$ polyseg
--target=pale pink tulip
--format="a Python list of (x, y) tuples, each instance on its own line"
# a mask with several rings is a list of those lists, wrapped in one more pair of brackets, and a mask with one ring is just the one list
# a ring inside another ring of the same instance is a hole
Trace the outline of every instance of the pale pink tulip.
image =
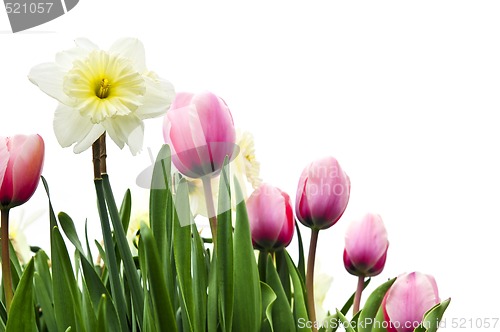
[(268, 184), (263, 184), (251, 194), (246, 203), (252, 237), (252, 241), (255, 248), (263, 250), (276, 250), (287, 246), (290, 242), (293, 236), (294, 230), (294, 221), (292, 208), (289, 195), (279, 189)]
[(388, 327), (388, 332), (408, 332), (412, 331), (422, 322), (424, 314), (435, 305), (440, 302), (436, 281), (432, 276), (416, 272), (400, 275), (386, 294), (382, 304), (384, 314)]
[(345, 267), (348, 272), (354, 275), (364, 277), (376, 276), (381, 273), (384, 267), (386, 259), (388, 246), (387, 232), (380, 216), (375, 214), (367, 214), (361, 219), (350, 223), (346, 232), (345, 239), (344, 262)]
[(164, 129), (164, 137), (166, 142), (172, 148), (172, 160), (177, 169), (186, 176), (196, 178), (219, 173), (222, 167), (225, 157), (232, 157), (235, 147), (235, 130), (232, 116), (228, 107), (222, 99), (209, 92), (199, 94), (185, 93), (178, 93), (175, 98), (165, 118)]
[(319, 230), (328, 228), (332, 226), (340, 219), (346, 208), (349, 200), (350, 192), (350, 182), (349, 178), (335, 158), (331, 157), (327, 157), (311, 163), (304, 169), (300, 178), (297, 191), (295, 208), (297, 217), (305, 226)]
[(11, 137), (0, 137), (0, 209), (8, 209), (23, 204), (30, 199), (37, 187), (39, 182), (43, 165), (44, 155), (44, 142), (40, 135), (18, 135)]

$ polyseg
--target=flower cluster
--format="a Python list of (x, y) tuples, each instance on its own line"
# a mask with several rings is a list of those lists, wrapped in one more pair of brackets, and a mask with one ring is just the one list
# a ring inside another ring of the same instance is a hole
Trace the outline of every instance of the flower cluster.
[[(318, 322), (315, 299), (321, 302), (332, 277), (315, 280), (316, 250), (320, 232), (327, 232), (342, 218), (350, 200), (351, 184), (349, 177), (336, 158), (330, 156), (308, 163), (298, 179), (295, 204), (288, 193), (260, 179), (254, 144), (250, 134), (236, 130), (230, 107), (222, 98), (211, 92), (174, 92), (173, 86), (146, 68), (144, 46), (136, 39), (127, 38), (116, 41), (106, 52), (85, 38), (76, 40), (76, 47), (57, 54), (54, 62), (34, 66), (29, 75), (30, 80), (59, 103), (54, 115), (54, 130), (61, 147), (73, 146), (76, 154), (92, 148), (95, 192), (103, 241), (95, 241), (96, 249), (92, 251), (86, 230), (82, 241), (71, 217), (64, 212), (54, 213), (46, 180), (44, 184), (49, 200), (50, 256), (41, 248), (33, 248), (33, 257), (10, 256), (9, 237), (13, 245), (23, 238), (10, 236), (9, 210), (29, 200), (38, 186), (44, 159), (44, 142), (39, 135), (0, 138), (0, 189), (2, 276), (5, 312), (0, 316), (0, 326), (7, 331), (252, 331), (313, 331), (324, 330)], [(361, 322), (384, 325), (387, 332), (436, 331), (450, 300), (440, 302), (436, 282), (432, 276), (416, 272), (401, 275), (379, 285), (361, 306), (361, 295), (371, 279), (382, 272), (386, 263), (389, 245), (387, 232), (380, 215), (369, 213), (358, 220), (351, 221), (345, 234), (344, 265), (348, 273), (358, 277), (358, 287), (340, 310), (330, 310), (326, 321), (340, 323), (350, 332), (372, 331), (371, 326), (361, 328)], [(127, 190), (120, 206), (115, 200), (106, 164), (106, 133), (121, 148), (127, 144), (134, 155), (142, 149), (144, 128), (143, 119), (163, 116), (164, 143), (153, 166), (149, 196), (149, 211), (133, 217), (131, 192)], [(194, 219), (196, 215), (208, 217), (211, 235), (204, 237)], [(307, 263), (300, 229), (304, 226), (311, 230)], [(287, 247), (295, 237), (298, 244), (298, 263), (292, 259)], [(352, 307), (352, 319), (346, 317)], [(254, 191), (247, 196), (248, 187)]]

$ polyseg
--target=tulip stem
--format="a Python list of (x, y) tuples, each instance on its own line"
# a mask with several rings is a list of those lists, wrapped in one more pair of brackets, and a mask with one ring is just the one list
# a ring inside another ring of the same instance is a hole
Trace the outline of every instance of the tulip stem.
[(315, 309), (314, 292), (314, 271), (316, 251), (319, 232), (320, 231), (316, 229), (312, 229), (311, 234), (307, 265), (306, 282), (307, 298), (309, 315), (309, 319), (312, 323), (312, 331), (317, 332), (316, 315)]
[(2, 273), (4, 286), (4, 290), (6, 303), (6, 309), (8, 313), (9, 311), (13, 296), (12, 280), (10, 259), (9, 242), (9, 209), (1, 209), (1, 237), (2, 259)]
[(353, 307), (353, 315), (356, 315), (357, 312), (359, 312), (361, 297), (364, 287), (364, 283), (365, 277), (363, 276), (359, 276), (358, 279), (357, 288), (355, 294), (354, 302)]
[(214, 248), (216, 244), (217, 224), (217, 218), (215, 212), (214, 202), (213, 198), (211, 182), (211, 178), (208, 176), (204, 176), (202, 179), (206, 204), (207, 212), (209, 219), (212, 236)]

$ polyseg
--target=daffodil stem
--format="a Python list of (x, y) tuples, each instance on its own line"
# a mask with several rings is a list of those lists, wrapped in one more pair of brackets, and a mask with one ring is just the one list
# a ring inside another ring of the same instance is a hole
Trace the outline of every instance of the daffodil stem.
[(206, 204), (207, 212), (209, 219), (212, 236), (214, 248), (216, 244), (217, 224), (217, 218), (215, 212), (214, 202), (213, 198), (211, 182), (211, 178), (207, 176), (202, 178), (203, 187), (204, 189), (204, 193)]
[(364, 287), (364, 280), (365, 280), (364, 276), (359, 276), (358, 279), (357, 288), (355, 294), (354, 302), (353, 307), (353, 315), (354, 315), (358, 312), (359, 312), (361, 297)]
[(100, 144), (101, 140), (99, 139), (92, 144), (92, 156), (93, 166), (94, 176), (94, 180), (101, 179), (101, 172), (100, 155), (101, 147), (100, 149)]
[(107, 155), (106, 146), (106, 132), (105, 132), (100, 136), (99, 140), (100, 146), (99, 160), (100, 158), (100, 171), (101, 175), (103, 174), (107, 174), (107, 168), (106, 159)]
[(9, 311), (13, 297), (12, 279), (11, 270), (10, 260), (9, 241), (9, 209), (1, 209), (1, 237), (2, 259), (2, 273), (4, 286), (4, 290), (6, 303), (6, 309), (8, 313)]
[(308, 257), (306, 279), (307, 301), (308, 303), (309, 319), (312, 323), (312, 331), (317, 332), (316, 315), (315, 309), (314, 292), (314, 271), (316, 251), (319, 232), (320, 231), (316, 229), (312, 229)]

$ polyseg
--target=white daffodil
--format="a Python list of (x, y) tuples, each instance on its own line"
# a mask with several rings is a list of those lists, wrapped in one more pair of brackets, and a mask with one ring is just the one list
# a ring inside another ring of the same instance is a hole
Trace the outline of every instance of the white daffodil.
[(138, 252), (138, 247), (139, 233), (141, 222), (143, 222), (149, 226), (149, 215), (147, 211), (141, 211), (143, 212), (135, 213), (130, 220), (127, 232), (127, 238), (131, 252), (133, 256), (137, 256)]
[[(236, 137), (236, 143), (239, 149), (239, 152), (235, 159), (230, 163), (231, 184), (232, 200), (232, 207), (234, 208), (238, 202), (236, 202), (234, 192), (234, 182), (233, 177), (236, 177), (241, 188), (244, 200), (248, 198), (247, 189), (248, 185), (254, 189), (258, 187), (262, 181), (259, 177), (260, 169), (260, 165), (255, 156), (255, 150), (253, 137), (251, 133), (237, 130)], [(198, 215), (207, 216), (206, 203), (203, 186), (201, 179), (196, 179), (186, 178), (188, 182), (190, 201), (190, 207), (194, 216)], [(219, 187), (219, 176), (211, 178), (212, 184), (213, 196), (214, 202), (217, 202)]]
[(74, 152), (79, 153), (89, 148), (105, 131), (121, 149), (126, 143), (134, 155), (142, 149), (144, 129), (143, 119), (156, 117), (162, 115), (168, 110), (175, 94), (172, 84), (158, 77), (155, 73), (148, 71), (145, 62), (145, 53), (143, 43), (137, 39), (125, 38), (115, 42), (108, 51), (101, 50), (93, 43), (86, 39), (75, 39), (76, 47), (56, 54), (55, 63), (44, 63), (36, 66), (29, 72), (29, 79), (44, 92), (60, 102), (56, 110), (53, 124), (56, 137), (62, 147), (68, 147), (75, 143)]
[(27, 217), (25, 217), (24, 209), (20, 208), (17, 215), (11, 215), (12, 217), (9, 224), (9, 238), (12, 244), (14, 250), (19, 261), (22, 265), (27, 264), (32, 256), (32, 252), (25, 233), (27, 226), (28, 228), (31, 224), (42, 216), (44, 212), (42, 211), (37, 211)]

